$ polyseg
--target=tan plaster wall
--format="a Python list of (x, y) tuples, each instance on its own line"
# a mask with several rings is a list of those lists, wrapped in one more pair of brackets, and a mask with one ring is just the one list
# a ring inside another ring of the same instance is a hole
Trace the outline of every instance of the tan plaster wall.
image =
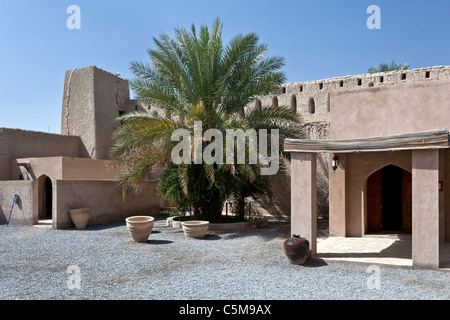
[(62, 157), (45, 157), (41, 158), (24, 158), (16, 159), (15, 162), (24, 163), (30, 164), (28, 168), (20, 166), (20, 170), (24, 180), (38, 180), (42, 175), (46, 175), (52, 180), (63, 179)]
[(51, 180), (116, 180), (121, 171), (117, 169), (111, 170), (107, 168), (108, 161), (83, 158), (63, 157), (48, 157), (44, 158), (23, 158), (15, 160), (16, 162), (27, 163), (29, 164), (29, 169), (22, 166), (20, 168), (24, 180), (36, 180), (43, 175), (49, 176)]
[(14, 198), (14, 194), (18, 195), (17, 203), (15, 204), (11, 215), (10, 226), (18, 225), (23, 226), (31, 226), (38, 222), (38, 208), (37, 181), (0, 181), (0, 224), (7, 224)]
[(120, 170), (111, 170), (107, 168), (108, 160), (100, 160), (80, 158), (62, 157), (63, 167), (63, 179), (66, 180), (116, 180), (120, 174)]
[(80, 138), (76, 136), (70, 136), (16, 129), (0, 128), (0, 161), (5, 162), (9, 154), (10, 164), (9, 169), (5, 166), (0, 167), (0, 180), (19, 180), (20, 171), (17, 162), (16, 158), (41, 157), (67, 156), (78, 157), (80, 152)]
[(10, 180), (12, 175), (11, 174), (11, 167), (10, 160), (11, 160), (9, 152), (8, 152), (2, 151), (4, 152), (0, 152), (0, 181), (3, 180)]
[(95, 156), (91, 158), (100, 159), (110, 159), (110, 149), (113, 145), (112, 138), (113, 133), (121, 124), (114, 120), (119, 116), (119, 112), (127, 112), (126, 108), (128, 107), (127, 103), (130, 99), (128, 81), (100, 69), (94, 69), (94, 83), (95, 127)]
[(0, 151), (9, 153), (11, 158), (38, 157), (65, 156), (73, 156), (75, 157), (79, 155), (79, 147), (80, 139), (76, 136), (53, 134), (49, 133), (25, 130), (5, 128), (0, 128)]
[(330, 190), (330, 236), (362, 236), (368, 231), (367, 218), (367, 180), (372, 173), (388, 165), (394, 165), (412, 173), (411, 151), (399, 151), (397, 152), (378, 152), (356, 153), (339, 155), (339, 160), (340, 164), (338, 168), (334, 173), (330, 166), (330, 183), (332, 187)]
[[(450, 80), (398, 84), (382, 88), (354, 89), (331, 93), (331, 116), (330, 133), (332, 139), (344, 139), (386, 135), (446, 128), (450, 128)], [(333, 196), (333, 191), (330, 191), (330, 233), (343, 234), (350, 236), (362, 236), (367, 229), (366, 216), (366, 198), (367, 178), (373, 172), (389, 164), (394, 164), (412, 173), (412, 153), (407, 151), (398, 152), (368, 153), (348, 154), (346, 159), (345, 176), (345, 183), (342, 177), (330, 176), (331, 189), (344, 185), (346, 186), (345, 205)], [(444, 191), (439, 192), (439, 235), (440, 241), (450, 241), (450, 207), (445, 200), (450, 198), (450, 192), (446, 187), (450, 181), (450, 151), (441, 149), (439, 159), (439, 168), (438, 179), (444, 183)], [(343, 214), (345, 210), (345, 228), (342, 224)]]
[(147, 112), (136, 100), (130, 100), (130, 95), (128, 81), (108, 72), (91, 65), (90, 67), (71, 70), (66, 71), (65, 78), (61, 123), (61, 130), (62, 134), (68, 134), (80, 136), (81, 142), (81, 146), (80, 157), (95, 159), (110, 159), (109, 151), (112, 145), (112, 133), (121, 125), (114, 120), (122, 113), (126, 113), (136, 111)]
[(157, 192), (157, 182), (151, 181), (146, 183), (141, 193), (131, 195), (124, 200), (122, 194), (122, 190), (116, 181), (87, 180), (56, 180), (53, 185), (53, 227), (59, 229), (71, 228), (74, 226), (69, 215), (69, 210), (79, 208), (90, 208), (91, 212), (88, 227), (108, 223), (123, 222), (126, 217), (134, 215), (149, 215), (153, 216), (159, 214), (160, 204), (160, 198)]
[(61, 133), (63, 134), (79, 136), (81, 141), (80, 152), (80, 157), (91, 158), (95, 156), (95, 128), (94, 91), (94, 67), (88, 67), (79, 69), (71, 70), (66, 71), (65, 76), (64, 88), (61, 118)]
[[(275, 100), (279, 106), (285, 106), (293, 108), (302, 116), (304, 122), (303, 128), (306, 139), (325, 139), (336, 138), (330, 134), (330, 123), (336, 124), (333, 114), (332, 95), (349, 91), (386, 89), (393, 86), (424, 83), (429, 84), (437, 81), (450, 80), (450, 66), (435, 66), (425, 68), (369, 74), (351, 75), (318, 80), (283, 84), (281, 92), (273, 96), (268, 96), (260, 100), (262, 107), (272, 106)], [(332, 179), (323, 168), (322, 163), (326, 164), (328, 158), (320, 154), (318, 158), (317, 169), (318, 189), (321, 193), (317, 197), (322, 216), (327, 209), (320, 204), (327, 204), (325, 193), (321, 190), (328, 190), (328, 179)], [(342, 106), (345, 115), (341, 119), (345, 121), (347, 116), (353, 112), (353, 105)], [(314, 100), (315, 108), (314, 113), (310, 113), (309, 104), (310, 99)], [(255, 107), (256, 102), (246, 106), (250, 108)], [(350, 126), (349, 130), (351, 135), (354, 128)], [(361, 128), (366, 126), (358, 124)], [(375, 129), (375, 134), (380, 133)], [(286, 214), (290, 212), (285, 209)]]
[(439, 173), (439, 150), (414, 150), (412, 154), (412, 165), (413, 169), (412, 180), (412, 249), (413, 268), (439, 268), (439, 193), (438, 189)]
[(450, 128), (450, 80), (399, 84), (382, 88), (371, 88), (348, 90), (331, 93), (331, 112), (330, 135), (331, 139), (345, 139), (380, 136), (423, 131), (446, 128)]
[(333, 154), (329, 154), (329, 184), (334, 187), (329, 189), (329, 232), (330, 236), (346, 237), (346, 233), (346, 181), (345, 177), (347, 170), (347, 155), (343, 154), (339, 155), (339, 165), (335, 172), (331, 166)]
[(345, 197), (345, 207), (346, 211), (345, 224), (347, 236), (362, 236), (366, 233), (368, 228), (367, 221), (367, 180), (371, 174), (384, 167), (391, 164), (399, 167), (409, 172), (412, 172), (411, 155), (411, 151), (400, 151), (396, 152), (374, 152), (346, 154), (345, 184), (346, 188)]
[(310, 153), (292, 153), (291, 158), (291, 169), (292, 173), (291, 188), (291, 234), (297, 234), (307, 239), (310, 244), (311, 255), (314, 256), (316, 254), (317, 234), (316, 210), (317, 206), (316, 195), (316, 154)]

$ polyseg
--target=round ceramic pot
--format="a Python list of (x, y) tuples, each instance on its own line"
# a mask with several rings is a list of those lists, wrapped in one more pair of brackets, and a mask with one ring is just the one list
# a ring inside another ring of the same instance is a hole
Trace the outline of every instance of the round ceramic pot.
[(205, 237), (209, 227), (209, 222), (207, 221), (202, 221), (198, 220), (200, 221), (186, 221), (182, 222), (182, 228), (186, 236), (194, 238), (201, 238)]
[(154, 217), (150, 216), (134, 216), (126, 218), (126, 224), (130, 235), (136, 243), (137, 242), (142, 243), (146, 243), (152, 231), (154, 224)]
[(77, 230), (78, 229), (85, 229), (87, 226), (90, 215), (90, 209), (88, 208), (83, 208), (79, 209), (75, 209), (69, 210), (69, 213), (72, 220)]
[(284, 245), (284, 250), (286, 255), (291, 263), (298, 265), (305, 263), (305, 262), (309, 256), (310, 252), (309, 247), (309, 241), (304, 238), (294, 234), (291, 238), (285, 240)]

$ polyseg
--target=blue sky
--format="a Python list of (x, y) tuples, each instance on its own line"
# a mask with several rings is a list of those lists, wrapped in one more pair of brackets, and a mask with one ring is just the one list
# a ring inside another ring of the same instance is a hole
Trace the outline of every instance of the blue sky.
[[(94, 65), (112, 73), (119, 73), (125, 78), (130, 78), (129, 63), (134, 60), (144, 61), (148, 59), (147, 50), (153, 46), (152, 38), (163, 32), (172, 33), (176, 26), (211, 24), (217, 16), (224, 22), (223, 36), (226, 43), (236, 33), (258, 32), (262, 42), (269, 43), (269, 54), (283, 56), (286, 60), (285, 71), (289, 82), (316, 80), (331, 77), (365, 73), (368, 67), (384, 61), (409, 62), (413, 68), (450, 64), (449, 18), (450, 0), (420, 0), (288, 0), (284, 1), (250, 0), (180, 0), (148, 1), (134, 0), (122, 1), (108, 0), (0, 0), (0, 127), (5, 127), (59, 133), (63, 91), (64, 74), (66, 70)], [(365, 26), (370, 14), (365, 13), (369, 5), (378, 5), (381, 10), (381, 30), (370, 30)], [(65, 12), (70, 5), (78, 5), (81, 11), (81, 30), (67, 29), (66, 22), (70, 15)]]

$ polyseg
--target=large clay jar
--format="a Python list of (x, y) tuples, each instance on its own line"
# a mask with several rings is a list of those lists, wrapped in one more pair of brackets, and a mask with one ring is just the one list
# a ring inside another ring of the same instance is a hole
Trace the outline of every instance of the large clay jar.
[(89, 220), (90, 214), (90, 209), (88, 208), (82, 208), (80, 209), (75, 209), (69, 210), (69, 213), (72, 220), (76, 228), (77, 229), (81, 230), (86, 228)]
[(309, 256), (310, 252), (309, 247), (309, 241), (302, 237), (295, 234), (290, 238), (284, 241), (284, 250), (286, 255), (291, 263), (298, 265), (305, 263), (305, 262)]
[(126, 223), (129, 233), (135, 242), (146, 243), (152, 231), (154, 224), (154, 217), (150, 216), (134, 216), (126, 218)]
[(207, 221), (184, 221), (186, 222), (182, 222), (182, 228), (186, 236), (194, 238), (201, 238), (205, 237), (207, 232), (209, 228), (209, 222)]

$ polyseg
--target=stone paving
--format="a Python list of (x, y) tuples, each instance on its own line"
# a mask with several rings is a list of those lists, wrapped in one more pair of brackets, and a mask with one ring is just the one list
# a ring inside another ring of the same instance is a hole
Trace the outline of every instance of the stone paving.
[[(410, 234), (399, 234), (385, 235), (381, 234), (379, 235), (367, 235), (363, 237), (326, 237), (318, 238), (317, 243), (317, 258), (321, 259), (327, 262), (353, 263), (360, 264), (367, 264), (382, 265), (405, 268), (412, 268), (412, 239)], [(450, 271), (450, 243), (440, 243), (440, 269)]]

